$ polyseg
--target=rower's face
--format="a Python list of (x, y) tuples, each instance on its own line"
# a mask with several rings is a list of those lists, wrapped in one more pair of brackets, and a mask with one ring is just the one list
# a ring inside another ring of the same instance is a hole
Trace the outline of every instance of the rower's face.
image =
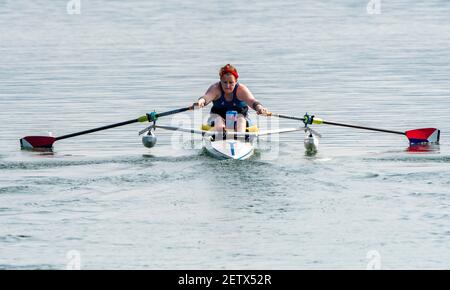
[(223, 75), (221, 78), (221, 84), (224, 91), (224, 92), (229, 94), (232, 93), (237, 82), (236, 78), (231, 74), (230, 73)]

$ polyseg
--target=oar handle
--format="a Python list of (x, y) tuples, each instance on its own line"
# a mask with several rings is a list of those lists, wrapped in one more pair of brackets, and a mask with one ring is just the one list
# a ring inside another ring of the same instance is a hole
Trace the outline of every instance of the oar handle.
[(302, 121), (305, 119), (303, 118), (292, 116), (285, 115), (279, 114), (277, 114), (269, 112), (269, 113), (265, 114), (268, 116), (271, 116), (280, 118), (296, 120)]
[(189, 110), (193, 110), (194, 109), (194, 105), (191, 105), (191, 106), (183, 108), (173, 110), (161, 113), (156, 114), (156, 116), (157, 118), (174, 114), (184, 112)]

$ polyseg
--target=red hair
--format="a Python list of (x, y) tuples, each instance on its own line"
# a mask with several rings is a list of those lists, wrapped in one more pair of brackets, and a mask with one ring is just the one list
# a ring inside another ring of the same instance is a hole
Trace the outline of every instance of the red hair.
[(235, 67), (230, 64), (228, 64), (226, 65), (220, 69), (219, 74), (219, 75), (221, 79), (223, 75), (228, 74), (228, 73), (233, 75), (236, 79), (236, 81), (239, 77), (239, 75)]

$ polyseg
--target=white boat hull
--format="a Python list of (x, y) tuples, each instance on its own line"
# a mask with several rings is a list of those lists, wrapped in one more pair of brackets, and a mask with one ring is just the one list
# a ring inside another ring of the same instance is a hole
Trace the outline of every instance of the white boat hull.
[(254, 153), (254, 148), (251, 142), (239, 140), (231, 140), (228, 139), (224, 140), (219, 140), (211, 141), (211, 137), (206, 137), (208, 138), (204, 138), (204, 146), (206, 151), (213, 157), (219, 159), (223, 159), (244, 160), (250, 158)]

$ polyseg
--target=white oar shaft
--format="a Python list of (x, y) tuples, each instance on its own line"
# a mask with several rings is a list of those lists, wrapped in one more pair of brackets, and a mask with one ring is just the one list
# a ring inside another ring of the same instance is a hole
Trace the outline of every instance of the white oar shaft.
[[(210, 131), (191, 129), (172, 126), (160, 125), (156, 125), (153, 127), (174, 131), (178, 131), (197, 134), (205, 135), (210, 136), (216, 135), (221, 133), (227, 136), (234, 136), (243, 137), (250, 136), (255, 137), (273, 134), (284, 133), (304, 130), (304, 127), (293, 128), (277, 129), (258, 132), (224, 132)], [(144, 132), (154, 126), (150, 126), (150, 127), (143, 130)]]

